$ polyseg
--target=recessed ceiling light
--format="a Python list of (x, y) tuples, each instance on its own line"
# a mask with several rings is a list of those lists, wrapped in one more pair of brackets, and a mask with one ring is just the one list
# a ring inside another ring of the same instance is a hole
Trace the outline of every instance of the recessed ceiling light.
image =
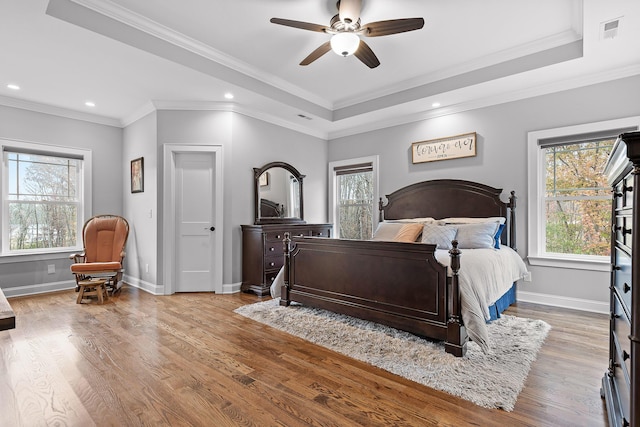
[(224, 94), (224, 97), (227, 99), (233, 99), (234, 97), (235, 96), (231, 93), (228, 92)]
[(7, 88), (14, 90), (20, 90), (20, 87), (18, 85), (14, 84), (9, 84), (8, 83)]
[(438, 102), (434, 102), (432, 105), (432, 107), (436, 108), (440, 106), (441, 104)]
[(95, 107), (95, 103), (91, 101), (86, 101), (85, 104), (86, 106), (91, 107)]

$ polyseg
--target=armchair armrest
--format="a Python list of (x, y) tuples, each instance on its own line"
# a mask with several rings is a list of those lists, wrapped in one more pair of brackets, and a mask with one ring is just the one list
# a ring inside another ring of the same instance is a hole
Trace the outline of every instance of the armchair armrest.
[(84, 251), (83, 253), (71, 254), (69, 257), (69, 259), (73, 261), (75, 263), (80, 263), (85, 262), (86, 254)]

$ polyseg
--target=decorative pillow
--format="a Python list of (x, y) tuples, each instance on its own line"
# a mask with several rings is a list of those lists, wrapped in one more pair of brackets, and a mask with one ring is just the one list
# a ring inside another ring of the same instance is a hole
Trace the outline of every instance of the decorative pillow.
[(397, 242), (416, 242), (417, 238), (421, 233), (423, 229), (423, 224), (419, 223), (404, 223), (401, 228), (396, 235), (393, 240)]
[(447, 225), (425, 224), (423, 227), (421, 243), (436, 244), (438, 249), (452, 249), (451, 241), (455, 239), (457, 228)]
[(395, 237), (403, 226), (404, 224), (400, 223), (396, 223), (388, 222), (384, 221), (379, 223), (377, 228), (372, 239), (378, 241), (393, 241)]
[(500, 249), (500, 241), (501, 235), (505, 227), (505, 224), (500, 224), (494, 238), (495, 241), (494, 246), (496, 249)]
[(458, 247), (461, 249), (495, 248), (495, 236), (500, 224), (497, 222), (490, 222), (488, 223), (464, 224), (458, 225), (456, 239), (459, 243)]
[(497, 222), (503, 225), (506, 221), (506, 218), (502, 217), (453, 217), (449, 218), (444, 218), (439, 221), (449, 224), (472, 224), (492, 222)]

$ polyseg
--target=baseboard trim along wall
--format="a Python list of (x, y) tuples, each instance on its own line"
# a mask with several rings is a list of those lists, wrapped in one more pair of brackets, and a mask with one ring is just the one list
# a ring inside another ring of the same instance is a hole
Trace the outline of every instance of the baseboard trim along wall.
[(65, 290), (73, 289), (76, 287), (76, 283), (74, 279), (63, 281), (53, 282), (15, 287), (2, 287), (3, 292), (7, 298), (11, 297), (26, 296)]
[(578, 310), (592, 312), (608, 314), (610, 311), (610, 307), (609, 302), (596, 301), (569, 297), (545, 294), (535, 293), (517, 290), (517, 301), (527, 302)]

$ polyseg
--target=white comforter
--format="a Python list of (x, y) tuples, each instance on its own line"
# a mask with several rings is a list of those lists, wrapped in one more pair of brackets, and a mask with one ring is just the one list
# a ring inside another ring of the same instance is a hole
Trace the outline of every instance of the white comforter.
[[(459, 272), (459, 281), (462, 317), (470, 338), (479, 345), (485, 353), (489, 351), (490, 345), (486, 323), (490, 318), (489, 307), (493, 304), (510, 288), (514, 281), (522, 279), (527, 272), (526, 265), (517, 253), (507, 246), (503, 246), (499, 249), (467, 249), (461, 250), (461, 266)], [(436, 259), (448, 268), (450, 264), (450, 257), (447, 250), (436, 250)], [(452, 275), (449, 267), (448, 274)]]
[[(499, 249), (467, 249), (461, 250), (461, 267), (459, 273), (459, 279), (462, 317), (470, 338), (480, 346), (486, 354), (489, 350), (490, 346), (486, 322), (490, 319), (489, 308), (498, 299), (510, 288), (514, 281), (521, 279), (527, 272), (526, 265), (517, 253), (509, 247), (504, 246)], [(280, 296), (280, 287), (284, 284), (283, 272), (281, 268), (270, 289), (271, 296), (275, 298)], [(451, 275), (449, 254), (447, 250), (436, 250), (435, 256), (440, 263), (448, 267), (448, 274)]]

